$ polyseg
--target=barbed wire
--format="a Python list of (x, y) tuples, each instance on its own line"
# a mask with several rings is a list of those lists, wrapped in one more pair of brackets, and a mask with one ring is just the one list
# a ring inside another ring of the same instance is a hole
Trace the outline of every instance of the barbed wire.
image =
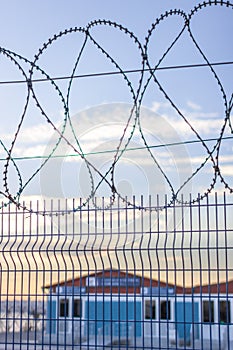
[[(218, 178), (229, 192), (233, 194), (233, 189), (226, 180), (221, 170), (220, 163), (220, 150), (227, 125), (233, 135), (233, 129), (230, 118), (233, 102), (233, 93), (228, 100), (222, 83), (214, 67), (221, 64), (232, 64), (232, 62), (210, 62), (195, 39), (190, 26), (192, 18), (202, 9), (209, 6), (223, 6), (232, 10), (233, 6), (229, 1), (216, 1), (206, 1), (195, 6), (188, 14), (181, 10), (176, 9), (165, 12), (151, 25), (143, 45), (133, 32), (118, 23), (107, 20), (96, 20), (91, 22), (85, 27), (76, 27), (64, 30), (50, 38), (42, 46), (32, 61), (8, 49), (1, 47), (0, 52), (6, 58), (15, 66), (22, 76), (22, 80), (0, 81), (0, 84), (14, 84), (25, 83), (27, 87), (27, 95), (23, 110), (13, 139), (9, 148), (0, 140), (2, 148), (6, 154), (3, 175), (3, 189), (0, 193), (6, 200), (5, 205), (12, 203), (32, 213), (32, 208), (27, 208), (21, 203), (20, 198), (29, 184), (40, 172), (49, 161), (56, 156), (55, 153), (62, 141), (66, 143), (72, 153), (80, 157), (86, 166), (91, 184), (89, 194), (81, 206), (71, 211), (77, 211), (91, 202), (94, 206), (97, 191), (103, 183), (108, 186), (111, 192), (111, 198), (108, 207), (112, 206), (118, 196), (128, 206), (138, 207), (135, 203), (127, 200), (117, 189), (115, 182), (116, 166), (129, 147), (137, 127), (145, 148), (148, 152), (152, 162), (160, 173), (171, 192), (170, 200), (165, 206), (170, 206), (182, 200), (178, 197), (182, 190), (200, 171), (208, 161), (212, 161), (213, 173), (213, 178), (207, 189), (192, 202), (199, 201), (206, 197), (214, 189)], [(87, 155), (83, 150), (70, 116), (70, 104), (72, 85), (75, 78), (108, 75), (120, 74), (128, 87), (132, 101), (132, 106), (122, 134), (113, 155), (111, 166), (103, 173), (94, 163), (87, 159)], [(144, 97), (148, 87), (151, 82), (157, 85), (164, 98), (192, 132), (205, 151), (206, 157), (197, 168), (184, 182), (177, 190), (175, 188), (165, 171), (152, 151), (152, 146), (148, 144), (141, 123), (141, 110)], [(224, 107), (224, 121), (215, 144), (211, 149), (208, 144), (208, 140), (204, 139), (194, 127), (175, 102), (168, 94), (157, 76), (156, 71), (164, 69), (179, 69), (190, 67), (208, 67), (220, 90)], [(27, 114), (28, 107), (32, 100), (42, 116), (58, 136), (48, 156), (42, 158), (42, 163), (34, 173), (24, 182), (14, 152), (15, 145), (22, 129), (22, 126)], [(44, 52), (58, 40), (70, 34), (77, 33), (83, 34), (83, 41), (70, 76), (51, 77), (38, 63)], [(96, 27), (110, 27), (123, 33), (134, 42), (139, 53), (141, 61), (141, 68), (133, 70), (124, 70), (120, 65), (100, 43), (92, 36), (92, 30)], [(183, 21), (181, 29), (155, 66), (151, 64), (148, 49), (152, 35), (161, 23), (171, 16), (179, 16)], [(161, 66), (168, 54), (181, 37), (184, 32), (187, 32), (193, 44), (205, 63), (180, 66)], [(48, 81), (56, 92), (63, 106), (64, 116), (62, 127), (58, 128), (45, 110), (36, 93), (34, 83)], [(83, 53), (88, 43), (92, 43), (111, 64), (115, 70), (110, 72), (94, 73), (80, 75), (76, 74)], [(10, 165), (14, 167), (18, 180), (18, 189), (14, 194), (11, 190), (9, 184), (9, 173)], [(65, 96), (56, 82), (62, 79), (68, 80), (68, 88)], [(127, 73), (139, 72), (139, 77), (135, 88)], [(75, 145), (65, 134), (68, 124), (76, 143)], [(97, 174), (100, 178), (99, 182), (95, 184), (93, 174)], [(36, 71), (42, 75), (41, 79), (34, 78)], [(24, 64), (30, 65), (29, 71), (25, 72)], [(149, 73), (149, 77), (145, 77), (145, 72)], [(128, 136), (129, 126), (132, 130)], [(138, 206), (140, 210), (145, 208)]]

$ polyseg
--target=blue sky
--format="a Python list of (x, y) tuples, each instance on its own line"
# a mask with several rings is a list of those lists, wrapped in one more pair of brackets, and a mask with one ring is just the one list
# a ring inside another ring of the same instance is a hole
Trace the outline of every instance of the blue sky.
[[(13, 51), (32, 61), (34, 56), (46, 41), (55, 34), (65, 29), (73, 27), (84, 27), (93, 20), (108, 19), (123, 25), (135, 34), (142, 45), (151, 26), (161, 14), (170, 9), (182, 9), (188, 14), (197, 1), (147, 1), (143, 3), (131, 1), (107, 1), (52, 1), (35, 1), (7, 2), (3, 4), (1, 9), (2, 19), (0, 25), (1, 39), (0, 46)], [(76, 79), (73, 83), (69, 102), (70, 114), (84, 153), (116, 149), (130, 111), (116, 115), (121, 107), (124, 112), (132, 103), (132, 96), (126, 83), (121, 76), (107, 76), (109, 77)], [(225, 118), (223, 98), (217, 82), (209, 68), (194, 68), (159, 71), (156, 76), (166, 92), (192, 126), (203, 139), (218, 138)], [(67, 155), (59, 162), (52, 160), (45, 166), (42, 172), (34, 177), (24, 189), (23, 194), (28, 196), (39, 195), (54, 197), (70, 197), (87, 196), (91, 186), (88, 177), (87, 170), (79, 158), (66, 158), (74, 153), (72, 149), (68, 149), (61, 143), (56, 155)], [(153, 81), (148, 85), (141, 105), (149, 110), (141, 114), (140, 121), (147, 144), (151, 146), (183, 141), (197, 140), (197, 136), (168, 103)], [(232, 51), (229, 40), (233, 25), (231, 9), (219, 6), (212, 6), (201, 10), (192, 19), (190, 24), (193, 35), (210, 62), (232, 61)], [(115, 184), (123, 196), (157, 193), (171, 195), (168, 182), (155, 166), (147, 150), (136, 152), (124, 152), (115, 173)], [(41, 115), (31, 97), (24, 121), (12, 153), (13, 157), (35, 157), (51, 153), (57, 135)], [(199, 144), (153, 149), (153, 154), (176, 192), (188, 177), (204, 162), (207, 155), (205, 148)], [(38, 65), (51, 77), (70, 76), (76, 58), (84, 39), (83, 32), (62, 37), (47, 49), (38, 61)], [(94, 39), (107, 50), (123, 70), (141, 69), (140, 53), (133, 41), (120, 31), (108, 26), (94, 26), (90, 32)], [(8, 150), (23, 111), (27, 92), (24, 84), (0, 85), (2, 119), (1, 139)], [(148, 44), (148, 56), (151, 66), (155, 65), (182, 28), (184, 20), (179, 16), (172, 16), (163, 21), (153, 33)], [(186, 31), (164, 59), (160, 66), (169, 66), (199, 63), (205, 63)], [(64, 116), (64, 109), (60, 98), (49, 82), (32, 85), (37, 97), (49, 117), (57, 128), (61, 127)], [(83, 74), (116, 71), (115, 67), (90, 41), (86, 46), (75, 74)], [(209, 160), (206, 165), (183, 189), (187, 197), (191, 191), (194, 197), (208, 189), (213, 179), (213, 164)], [(220, 162), (222, 173), (227, 182), (232, 186), (232, 140), (223, 141), (220, 151)], [(0, 80), (20, 80), (23, 76), (9, 60), (1, 54), (0, 61)], [(232, 76), (232, 67), (228, 65), (214, 68), (224, 88), (228, 102), (231, 96)], [(17, 160), (24, 185), (40, 165), (40, 160)], [(98, 168), (106, 172), (111, 165), (112, 155), (103, 157), (102, 152), (100, 156), (89, 156), (88, 160)], [(18, 180), (14, 167), (10, 166), (8, 173), (8, 182), (11, 194), (16, 195), (18, 187)], [(131, 147), (142, 147), (144, 144), (137, 126)], [(139, 78), (139, 73), (127, 75), (136, 92)], [(103, 184), (95, 194), (99, 195), (110, 195), (109, 187)], [(56, 82), (65, 97), (67, 92), (67, 81)], [(100, 181), (99, 175), (93, 172), (95, 184)], [(132, 129), (131, 124), (124, 138), (125, 143)], [(230, 129), (227, 125), (223, 136), (230, 136)], [(208, 146), (211, 151), (217, 141), (208, 142)], [(223, 190), (223, 186), (217, 182), (215, 189)], [(35, 72), (34, 79), (43, 77), (39, 72)], [(1, 148), (1, 158), (6, 158), (6, 152)], [(23, 63), (23, 67), (27, 73), (30, 66)], [(55, 180), (53, 169), (57, 169), (57, 176)], [(104, 104), (104, 110), (100, 116), (100, 110)], [(68, 129), (67, 137), (72, 137)], [(5, 162), (1, 161), (1, 170)], [(145, 82), (149, 75), (145, 75)]]

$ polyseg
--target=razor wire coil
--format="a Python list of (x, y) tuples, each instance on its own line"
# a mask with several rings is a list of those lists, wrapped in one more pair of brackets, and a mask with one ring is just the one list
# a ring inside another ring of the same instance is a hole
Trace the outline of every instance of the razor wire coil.
[[(111, 190), (110, 208), (118, 196), (126, 205), (136, 207), (140, 210), (146, 210), (146, 207), (142, 207), (126, 199), (117, 189), (115, 182), (115, 169), (119, 161), (128, 149), (137, 126), (144, 145), (143, 147), (147, 150), (154, 165), (159, 170), (171, 192), (170, 201), (166, 204), (169, 206), (182, 201), (179, 197), (184, 186), (192, 180), (208, 161), (212, 161), (213, 177), (205, 192), (191, 201), (194, 203), (201, 200), (214, 190), (217, 180), (219, 180), (231, 195), (233, 188), (227, 181), (222, 173), (220, 163), (220, 150), (225, 130), (228, 125), (232, 135), (233, 131), (230, 117), (233, 104), (233, 93), (228, 101), (223, 84), (214, 68), (217, 63), (210, 62), (195, 39), (190, 25), (194, 15), (204, 8), (210, 6), (223, 6), (232, 10), (233, 6), (229, 1), (213, 1), (205, 1), (195, 6), (188, 14), (181, 10), (176, 9), (167, 11), (154, 21), (150, 28), (143, 44), (132, 31), (118, 23), (107, 20), (96, 20), (88, 23), (86, 27), (76, 27), (63, 30), (46, 41), (35, 55), (32, 61), (25, 57), (5, 48), (1, 47), (0, 52), (6, 58), (16, 67), (22, 76), (22, 80), (13, 83), (25, 82), (27, 86), (27, 94), (25, 104), (10, 147), (6, 147), (1, 139), (0, 144), (6, 155), (3, 174), (3, 189), (0, 193), (5, 199), (4, 206), (13, 203), (19, 208), (33, 212), (32, 208), (25, 208), (20, 199), (25, 189), (54, 155), (61, 142), (65, 142), (71, 151), (82, 159), (86, 166), (89, 176), (91, 190), (88, 196), (81, 206), (71, 210), (71, 212), (80, 210), (91, 202), (96, 207), (95, 198), (98, 189), (104, 182)], [(87, 43), (92, 43), (111, 64), (115, 69), (111, 74), (119, 74), (128, 87), (132, 100), (132, 106), (121, 137), (113, 155), (111, 165), (106, 172), (103, 172), (87, 159), (86, 155), (81, 146), (70, 116), (70, 99), (73, 81), (77, 78), (76, 71)], [(225, 115), (218, 139), (212, 149), (208, 145), (181, 110), (169, 95), (157, 77), (157, 70), (162, 69), (161, 64), (167, 55), (186, 30), (192, 42), (204, 61), (203, 66), (208, 67), (221, 92)], [(156, 157), (152, 152), (144, 134), (141, 124), (140, 115), (144, 96), (151, 81), (155, 84), (167, 102), (185, 123), (195, 136), (197, 141), (201, 144), (206, 153), (205, 158), (177, 190), (176, 190)], [(43, 117), (58, 136), (49, 155), (43, 159), (41, 164), (24, 183), (21, 174), (20, 167), (14, 154), (14, 148), (23, 126), (29, 104), (32, 100)], [(52, 44), (61, 38), (74, 33), (83, 34), (83, 43), (77, 57), (71, 74), (68, 78), (68, 87), (66, 97), (62, 92), (56, 82), (60, 77), (50, 77), (48, 73), (40, 67), (38, 62), (40, 58)], [(110, 27), (117, 31), (122, 32), (135, 43), (141, 59), (141, 68), (136, 70), (139, 74), (138, 83), (136, 89), (126, 72), (101, 44), (92, 36), (92, 28), (101, 26), (105, 28)], [(180, 16), (183, 21), (180, 31), (171, 43), (155, 66), (151, 64), (148, 49), (152, 35), (161, 23), (171, 16)], [(47, 112), (46, 112), (35, 91), (34, 84), (44, 80), (49, 82), (58, 95), (63, 107), (64, 115), (62, 127), (58, 129)], [(9, 170), (11, 165), (15, 169), (18, 180), (18, 189), (16, 193), (12, 193), (9, 183)], [(64, 135), (68, 124), (71, 128), (72, 134), (76, 142), (76, 146)], [(92, 173), (98, 174), (100, 178), (99, 182), (95, 184)], [(37, 71), (42, 75), (42, 79), (33, 78)], [(30, 65), (27, 73), (24, 68), (23, 64)], [(131, 133), (125, 137), (131, 123)], [(144, 72), (149, 72), (149, 78), (144, 77)]]

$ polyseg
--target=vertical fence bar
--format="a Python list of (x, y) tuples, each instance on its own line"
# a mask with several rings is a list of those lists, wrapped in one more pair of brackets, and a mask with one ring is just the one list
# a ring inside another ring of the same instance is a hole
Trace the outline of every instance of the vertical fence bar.
[(227, 206), (226, 193), (224, 193), (223, 198), (223, 224), (224, 236), (224, 240), (225, 246), (224, 244), (225, 260), (225, 271), (226, 291), (227, 310), (226, 311), (228, 316), (227, 317), (227, 325), (226, 334), (225, 345), (227, 350), (230, 350), (230, 334), (232, 319), (232, 311), (231, 313), (233, 302), (232, 297), (228, 294), (233, 292), (229, 291), (229, 280), (228, 265), (229, 267), (228, 260), (228, 253), (229, 255), (228, 249), (230, 246), (228, 243), (228, 237), (227, 232), (228, 230), (227, 225), (227, 221), (228, 215)]

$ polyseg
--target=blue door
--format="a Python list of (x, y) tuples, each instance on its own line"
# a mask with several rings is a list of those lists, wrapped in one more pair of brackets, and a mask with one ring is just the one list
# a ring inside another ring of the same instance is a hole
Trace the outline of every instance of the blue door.
[(56, 332), (57, 314), (57, 304), (55, 300), (50, 300), (50, 298), (47, 302), (47, 307), (46, 324), (46, 333), (49, 334), (55, 334)]
[(96, 335), (100, 333), (106, 336), (110, 336), (116, 338), (120, 337), (128, 338), (132, 335), (141, 336), (142, 329), (141, 328), (142, 324), (141, 323), (142, 319), (141, 302), (132, 300), (129, 301), (125, 300), (87, 300), (85, 310), (86, 329), (85, 331), (86, 335)]
[(184, 341), (184, 345), (189, 345), (191, 342), (191, 327), (192, 329), (192, 333), (195, 339), (199, 338), (198, 326), (199, 318), (199, 313), (198, 302), (190, 301), (177, 301), (175, 304), (175, 317), (176, 327), (178, 338), (183, 340)]

